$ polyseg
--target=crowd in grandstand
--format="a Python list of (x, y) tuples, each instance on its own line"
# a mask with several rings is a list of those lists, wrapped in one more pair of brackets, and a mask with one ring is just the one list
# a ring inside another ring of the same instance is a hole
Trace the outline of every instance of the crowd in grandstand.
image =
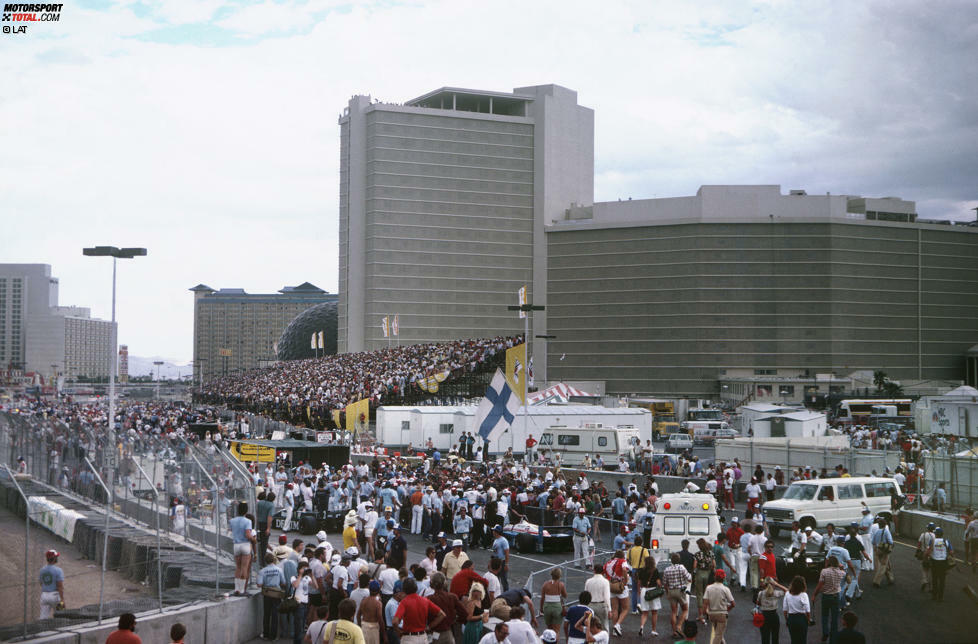
[(207, 382), (201, 390), (201, 400), (267, 413), (272, 412), (293, 420), (304, 420), (316, 425), (331, 426), (333, 410), (343, 410), (347, 405), (368, 398), (372, 407), (401, 400), (408, 396), (422, 394), (421, 384), (435, 375), (448, 381), (480, 369), (489, 361), (522, 341), (520, 336), (388, 347), (380, 350), (326, 356), (321, 358), (283, 362), (271, 367), (231, 375)]

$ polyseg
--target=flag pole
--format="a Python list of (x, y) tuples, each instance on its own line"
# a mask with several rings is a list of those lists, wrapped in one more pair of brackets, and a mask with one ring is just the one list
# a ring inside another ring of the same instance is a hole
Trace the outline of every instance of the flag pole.
[[(528, 391), (528, 379), (529, 369), (528, 365), (529, 345), (528, 335), (530, 314), (528, 313), (524, 319), (524, 345), (526, 350), (524, 357), (523, 390), (523, 411), (524, 441), (528, 435), (527, 431), (528, 425), (528, 405), (527, 401)], [(515, 444), (510, 446), (514, 454), (515, 460)], [(515, 436), (511, 436), (514, 444), (515, 442)]]

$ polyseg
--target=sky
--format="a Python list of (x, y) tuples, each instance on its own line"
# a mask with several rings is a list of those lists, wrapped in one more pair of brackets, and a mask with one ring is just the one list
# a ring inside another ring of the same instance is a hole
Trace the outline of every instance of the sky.
[(119, 340), (136, 356), (164, 356), (180, 363), (192, 358), (193, 298), (188, 289), (199, 283), (263, 293), (308, 281), (336, 293), (339, 166), (338, 116), (354, 94), (400, 103), (445, 85), (508, 92), (518, 86), (555, 83), (577, 90), (579, 103), (595, 110), (595, 201), (692, 195), (703, 184), (780, 184), (782, 189), (913, 199), (921, 217), (968, 220), (978, 203), (978, 3), (901, 1), (695, 2), (534, 0), (449, 0), (357, 2), (326, 0), (253, 2), (68, 0), (58, 22), (27, 23), (27, 33), (0, 33), (0, 262), (48, 263), (60, 281), (60, 303), (91, 307), (97, 317), (111, 317), (111, 259), (82, 257), (84, 245), (144, 246), (148, 256), (120, 262), (118, 269)]

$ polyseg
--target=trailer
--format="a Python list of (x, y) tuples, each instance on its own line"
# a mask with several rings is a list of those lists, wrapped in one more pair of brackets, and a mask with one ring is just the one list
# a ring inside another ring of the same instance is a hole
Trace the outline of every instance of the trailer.
[[(430, 439), (432, 447), (445, 452), (458, 443), (464, 432), (478, 436), (476, 423), (477, 405), (463, 406), (382, 406), (377, 410), (376, 432), (378, 443), (390, 449), (406, 448), (409, 444), (416, 449), (425, 449)], [(647, 409), (618, 407), (614, 408), (592, 405), (531, 405), (524, 410), (520, 408), (511, 427), (496, 441), (489, 445), (490, 453), (501, 453), (512, 447), (514, 453), (524, 453), (527, 435), (531, 435), (538, 440), (547, 427), (556, 426), (580, 427), (587, 424), (602, 424), (608, 426), (635, 426), (643, 443), (652, 438), (652, 413)]]

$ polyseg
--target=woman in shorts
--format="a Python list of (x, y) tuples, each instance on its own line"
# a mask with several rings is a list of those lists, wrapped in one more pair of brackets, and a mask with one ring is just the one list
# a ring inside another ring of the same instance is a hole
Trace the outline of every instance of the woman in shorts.
[(619, 636), (623, 635), (621, 624), (628, 615), (630, 602), (628, 582), (630, 577), (629, 572), (631, 568), (625, 559), (622, 551), (618, 549), (604, 567), (604, 573), (611, 584), (618, 584), (622, 585), (622, 590), (616, 593), (613, 587), (611, 591), (611, 613), (609, 617), (613, 634)]
[(563, 602), (567, 596), (565, 584), (560, 580), (562, 575), (560, 568), (556, 567), (551, 570), (551, 580), (544, 583), (541, 589), (541, 604), (540, 608), (546, 627), (557, 632), (562, 624), (564, 615)]
[(659, 597), (649, 600), (645, 598), (647, 592), (662, 585), (661, 576), (656, 566), (655, 559), (651, 556), (646, 558), (644, 567), (637, 572), (639, 584), (639, 607), (641, 618), (639, 633), (640, 638), (644, 636), (644, 628), (651, 611), (651, 635), (654, 637), (658, 636), (657, 628), (658, 612), (661, 608), (661, 601)]
[(231, 531), (233, 543), (233, 552), (235, 560), (235, 588), (234, 595), (239, 596), (245, 593), (249, 576), (252, 553), (252, 547), (255, 540), (255, 536), (251, 520), (247, 517), (248, 507), (246, 502), (239, 502), (237, 509), (237, 516), (229, 521), (229, 527)]

